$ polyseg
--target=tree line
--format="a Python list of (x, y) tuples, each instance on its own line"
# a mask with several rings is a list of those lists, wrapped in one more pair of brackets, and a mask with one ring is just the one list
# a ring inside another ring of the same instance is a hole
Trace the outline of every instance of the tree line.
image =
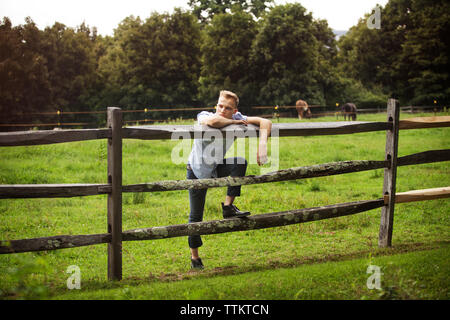
[[(59, 22), (40, 31), (30, 17), (22, 25), (12, 26), (10, 19), (5, 16), (0, 24), (0, 109), (3, 123), (32, 120), (32, 113), (62, 111), (103, 111), (109, 106), (118, 106), (126, 110), (141, 110), (145, 108), (176, 108), (213, 106), (220, 89), (235, 91), (241, 98), (241, 106), (248, 114), (252, 105), (294, 105), (296, 100), (302, 99), (313, 105), (331, 105), (353, 101), (360, 107), (384, 106), (388, 96), (400, 99), (400, 104), (431, 105), (436, 99), (440, 105), (448, 104), (450, 95), (448, 64), (450, 5), (446, 0), (390, 0), (381, 10), (381, 29), (369, 29), (366, 22), (370, 12), (337, 41), (326, 20), (315, 19), (300, 3), (273, 6), (273, 1), (257, 0), (189, 0), (190, 10), (175, 9), (172, 14), (152, 12), (146, 20), (132, 16), (127, 17), (115, 28), (113, 36), (98, 36), (96, 28), (83, 24), (73, 29)], [(151, 117), (168, 117), (161, 113)]]

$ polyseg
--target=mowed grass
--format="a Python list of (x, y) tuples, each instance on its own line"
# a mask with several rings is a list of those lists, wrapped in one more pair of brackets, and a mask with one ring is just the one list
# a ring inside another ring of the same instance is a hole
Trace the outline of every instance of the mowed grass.
[[(0, 255), (0, 297), (8, 299), (30, 298), (67, 299), (361, 299), (395, 298), (432, 299), (448, 299), (450, 221), (448, 217), (450, 205), (448, 198), (396, 205), (392, 249), (378, 249), (380, 209), (344, 217), (277, 228), (203, 236), (204, 244), (200, 252), (207, 269), (202, 272), (189, 271), (189, 251), (186, 237), (151, 241), (123, 242), (123, 280), (118, 283), (107, 282), (107, 245), (100, 245), (53, 251)], [(99, 140), (37, 146), (0, 148), (0, 184), (59, 183), (106, 183), (106, 140)], [(70, 234), (106, 233), (106, 195), (56, 199), (0, 199), (0, 240), (7, 240)], [(242, 197), (236, 199), (236, 205), (255, 214), (381, 198), (384, 170), (370, 171), (310, 179), (242, 186)], [(372, 132), (347, 135), (279, 138), (279, 169), (348, 160), (384, 160), (385, 132)], [(186, 178), (185, 165), (172, 163), (172, 150), (181, 142), (168, 140), (160, 141), (123, 140), (123, 184), (130, 184)], [(187, 191), (148, 193), (123, 193), (123, 230), (186, 223), (188, 218), (189, 202)], [(450, 185), (450, 171), (447, 162), (398, 167), (397, 192)], [(399, 156), (430, 150), (450, 148), (450, 127), (400, 131)], [(220, 203), (225, 196), (226, 188), (208, 189), (204, 218), (208, 220), (221, 219)], [(368, 261), (383, 267), (383, 290), (368, 290), (366, 286)], [(81, 272), (81, 290), (67, 290), (67, 267), (77, 265)], [(234, 154), (251, 158), (252, 142), (246, 139), (244, 151), (236, 147)], [(361, 121), (385, 121), (385, 114), (359, 115)], [(261, 168), (250, 162), (247, 174), (261, 174)], [(335, 121), (334, 117), (316, 119), (312, 121)], [(299, 121), (295, 119), (280, 119), (280, 122)], [(413, 115), (401, 114), (402, 119)]]

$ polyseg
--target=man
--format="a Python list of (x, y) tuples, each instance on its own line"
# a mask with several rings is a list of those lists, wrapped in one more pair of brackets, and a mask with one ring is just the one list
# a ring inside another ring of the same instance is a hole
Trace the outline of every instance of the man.
[[(189, 156), (187, 167), (187, 179), (199, 179), (232, 176), (245, 176), (247, 161), (243, 158), (237, 157), (229, 159), (223, 159), (227, 151), (233, 143), (235, 139), (208, 139), (204, 137), (203, 139), (195, 139), (192, 150)], [(239, 102), (238, 96), (233, 92), (223, 90), (220, 93), (215, 113), (204, 111), (197, 115), (197, 121), (199, 125), (206, 125), (216, 128), (221, 128), (231, 124), (239, 124), (243, 125), (252, 124), (259, 126), (260, 130), (260, 138), (257, 153), (257, 161), (258, 165), (263, 165), (267, 160), (267, 141), (270, 134), (272, 124), (270, 120), (258, 117), (248, 117), (240, 113), (237, 109)], [(202, 221), (207, 189), (200, 189), (196, 190), (189, 190), (190, 208), (189, 223)], [(241, 185), (233, 187), (228, 187), (226, 198), (222, 204), (223, 216), (225, 218), (245, 217), (251, 213), (247, 211), (241, 211), (233, 204), (235, 197), (240, 196)], [(198, 249), (203, 244), (200, 235), (187, 237), (191, 253), (191, 268), (196, 269), (203, 269), (203, 264), (199, 256)]]

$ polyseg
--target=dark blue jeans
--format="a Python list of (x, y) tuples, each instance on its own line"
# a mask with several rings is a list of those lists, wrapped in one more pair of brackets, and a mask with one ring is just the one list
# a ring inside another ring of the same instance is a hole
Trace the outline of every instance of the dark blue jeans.
[[(203, 221), (203, 215), (207, 189), (190, 189), (189, 191), (190, 211), (188, 223)], [(224, 164), (219, 164), (216, 169), (218, 177), (224, 177), (228, 176), (237, 177), (245, 176), (247, 165), (247, 161), (243, 158), (234, 158), (224, 159)], [(193, 236), (188, 236), (189, 248), (197, 248), (203, 245), (200, 235), (195, 235)], [(227, 196), (240, 196), (241, 190), (241, 186), (227, 187)], [(193, 171), (188, 166), (187, 171), (187, 179), (197, 179)]]

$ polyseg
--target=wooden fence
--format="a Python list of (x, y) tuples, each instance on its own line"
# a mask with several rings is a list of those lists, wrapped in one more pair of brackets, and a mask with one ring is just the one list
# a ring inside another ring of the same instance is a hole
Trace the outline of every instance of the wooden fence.
[[(138, 127), (123, 127), (122, 111), (118, 108), (108, 108), (107, 128), (97, 129), (30, 131), (0, 133), (0, 146), (18, 146), (39, 145), (97, 139), (108, 139), (108, 184), (62, 184), (0, 185), (0, 199), (11, 198), (47, 198), (85, 196), (104, 194), (108, 194), (107, 232), (101, 234), (79, 235), (65, 235), (19, 240), (1, 240), (0, 245), (1, 254), (70, 248), (104, 243), (108, 243), (108, 280), (122, 280), (122, 241), (133, 241), (159, 239), (192, 235), (203, 235), (282, 226), (354, 214), (382, 207), (379, 237), (379, 247), (391, 247), (393, 226), (394, 206), (396, 202), (427, 200), (450, 196), (450, 187), (401, 193), (396, 197), (395, 188), (397, 166), (420, 164), (450, 160), (450, 149), (427, 151), (397, 158), (399, 130), (441, 127), (450, 127), (450, 117), (436, 117), (411, 119), (399, 121), (399, 108), (397, 100), (389, 99), (387, 109), (387, 122), (348, 122), (280, 123), (273, 124), (273, 132), (278, 132), (280, 137), (287, 136), (301, 136), (347, 134), (377, 131), (386, 131), (386, 151), (384, 160), (343, 161), (281, 170), (266, 174), (253, 176), (189, 180), (170, 180), (131, 185), (122, 185), (122, 139), (138, 139), (149, 140), (170, 139), (174, 133), (192, 138), (214, 130), (230, 135), (241, 137), (257, 127), (233, 125), (220, 129), (181, 125), (173, 125)], [(320, 207), (254, 215), (244, 219), (234, 219), (207, 221), (195, 223), (144, 228), (122, 231), (122, 192), (148, 192), (195, 189), (256, 184), (341, 174), (384, 168), (384, 179), (383, 194), (379, 199), (338, 204)]]

